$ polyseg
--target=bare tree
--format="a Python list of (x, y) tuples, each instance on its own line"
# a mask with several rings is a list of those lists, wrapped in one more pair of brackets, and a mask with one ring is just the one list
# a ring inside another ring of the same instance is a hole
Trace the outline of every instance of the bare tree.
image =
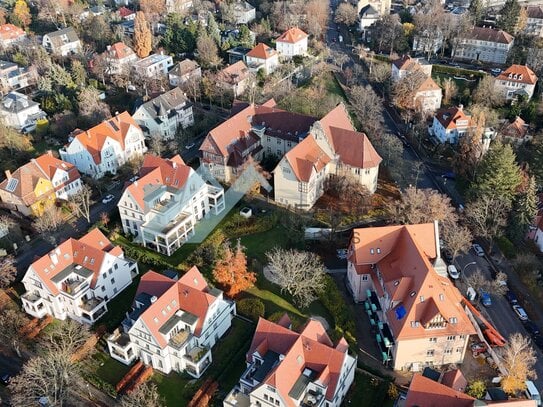
[(0, 260), (0, 288), (6, 288), (10, 286), (15, 280), (17, 275), (17, 269), (15, 265), (13, 256), (6, 256)]
[(53, 325), (41, 342), (43, 348), (48, 350), (52, 355), (64, 355), (71, 357), (79, 347), (85, 344), (91, 335), (88, 326), (79, 323), (71, 319), (68, 319)]
[(403, 150), (403, 145), (401, 141), (396, 136), (386, 133), (379, 136), (379, 138), (371, 140), (375, 143), (375, 147), (383, 159), (386, 166), (392, 170), (392, 169), (401, 167)]
[(448, 105), (451, 103), (452, 99), (456, 96), (458, 92), (458, 88), (456, 84), (452, 79), (453, 78), (447, 78), (441, 82), (441, 86), (443, 89), (443, 104)]
[(467, 285), (473, 288), (476, 292), (481, 292), (479, 291), (483, 290), (487, 291), (489, 285), (487, 279), (484, 275), (481, 270), (478, 269), (472, 273), (471, 274), (471, 275), (465, 277)]
[(163, 402), (158, 392), (156, 385), (154, 384), (143, 383), (135, 389), (126, 395), (121, 398), (119, 405), (121, 407), (160, 407), (164, 406)]
[(394, 84), (392, 91), (393, 103), (399, 108), (409, 110), (413, 110), (417, 108), (415, 98), (416, 93), (420, 88), (422, 84), (427, 78), (426, 73), (421, 70), (415, 70), (417, 71), (411, 72)]
[(503, 199), (495, 199), (488, 195), (483, 195), (476, 200), (468, 204), (466, 208), (466, 217), (476, 236), (480, 236), (489, 240), (491, 248), (493, 239), (503, 230), (507, 222), (507, 218), (510, 208), (510, 203)]
[(515, 394), (520, 391), (525, 389), (525, 381), (529, 379), (533, 379), (537, 378), (534, 366), (537, 360), (537, 356), (528, 337), (526, 337), (519, 333), (513, 333), (510, 337), (508, 342), (502, 352), (502, 356), (505, 367), (509, 374), (503, 378), (501, 385), (504, 391), (510, 394)]
[(22, 328), (29, 322), (25, 314), (19, 310), (14, 308), (4, 308), (0, 314), (0, 338), (4, 344), (10, 344), (19, 357), (21, 357), (20, 346), (23, 338), (21, 332)]
[(269, 267), (274, 280), (281, 288), (282, 292), (287, 292), (293, 296), (294, 300), (300, 307), (304, 308), (317, 298), (318, 294), (324, 287), (325, 268), (319, 258), (313, 253), (289, 249), (274, 248), (266, 253)]
[(92, 189), (87, 185), (83, 185), (80, 191), (70, 197), (69, 204), (71, 211), (77, 215), (83, 217), (90, 223), (90, 207), (92, 203), (93, 203), (91, 199), (92, 195)]
[(348, 26), (353, 25), (358, 19), (358, 12), (356, 7), (351, 4), (346, 2), (342, 2), (336, 9), (334, 18), (334, 22), (338, 23), (342, 23)]
[(464, 226), (460, 225), (454, 222), (448, 224), (446, 228), (442, 228), (442, 233), (443, 239), (446, 244), (447, 248), (451, 251), (452, 258), (455, 259), (458, 254), (462, 252), (466, 254), (471, 245), (473, 238), (470, 229)]
[(383, 110), (382, 100), (373, 90), (369, 84), (365, 86), (353, 86), (350, 91), (349, 96), (353, 110), (354, 110), (362, 125), (363, 129), (373, 136), (377, 136), (377, 135), (382, 127), (381, 119)]
[(330, 12), (330, 5), (328, 0), (310, 0), (305, 3), (305, 27), (308, 33), (316, 37), (320, 39), (325, 32), (328, 19)]
[(489, 107), (499, 107), (504, 104), (505, 100), (502, 94), (498, 91), (494, 85), (495, 79), (489, 75), (485, 75), (479, 82), (477, 87), (473, 93), (473, 100), (475, 103), (483, 105)]
[(200, 34), (197, 40), (197, 49), (200, 61), (203, 65), (208, 67), (215, 68), (222, 64), (222, 60), (218, 53), (218, 48), (215, 42), (209, 35), (205, 34)]
[(149, 144), (150, 151), (160, 157), (165, 150), (166, 149), (166, 145), (164, 140), (161, 134), (159, 133), (153, 133), (151, 136)]
[(112, 116), (108, 105), (100, 100), (100, 92), (95, 88), (91, 87), (87, 87), (82, 89), (78, 96), (78, 105), (79, 115), (83, 117), (88, 123), (86, 124), (92, 125), (96, 124)]
[(39, 234), (44, 235), (48, 238), (54, 243), (56, 242), (56, 238), (54, 234), (60, 227), (64, 224), (65, 220), (60, 209), (54, 206), (51, 206), (43, 212), (43, 213), (40, 217), (36, 218), (32, 224), (33, 227)]

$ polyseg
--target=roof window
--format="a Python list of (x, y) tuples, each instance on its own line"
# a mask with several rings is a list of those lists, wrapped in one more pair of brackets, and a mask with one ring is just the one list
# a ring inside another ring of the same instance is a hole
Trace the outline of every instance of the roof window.
[(414, 297), (416, 294), (416, 292), (415, 291), (411, 291), (410, 293), (410, 297)]

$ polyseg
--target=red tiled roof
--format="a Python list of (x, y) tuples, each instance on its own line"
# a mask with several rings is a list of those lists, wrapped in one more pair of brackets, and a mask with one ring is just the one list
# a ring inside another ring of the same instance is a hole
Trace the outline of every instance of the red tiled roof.
[(509, 44), (514, 41), (514, 37), (508, 33), (502, 30), (497, 30), (492, 28), (486, 27), (474, 27), (466, 36), (467, 38), (482, 41)]
[(530, 68), (525, 65), (520, 65), (514, 64), (501, 73), (496, 79), (498, 80), (519, 83), (527, 84), (531, 85), (535, 85), (538, 79), (536, 75)]
[(259, 43), (250, 51), (246, 54), (246, 56), (254, 58), (263, 59), (268, 59), (276, 55), (277, 54), (276, 50), (275, 50), (269, 46), (263, 43)]
[(441, 109), (436, 112), (436, 118), (439, 122), (446, 130), (450, 130), (456, 128), (459, 121), (467, 120), (467, 127), (471, 126), (471, 116), (465, 114), (462, 108), (456, 107), (457, 106), (445, 109)]
[(441, 384), (445, 385), (455, 390), (462, 392), (466, 389), (468, 382), (463, 374), (460, 369), (453, 369), (444, 373), (441, 380)]
[(12, 24), (2, 24), (4, 25), (0, 25), (0, 39), (4, 41), (9, 40), (14, 40), (18, 39), (18, 38), (26, 35), (25, 31), (18, 27)]
[(408, 55), (403, 55), (403, 56), (397, 59), (392, 62), (399, 70), (410, 70), (417, 67), (420, 64), (416, 58), (412, 58)]
[(297, 179), (304, 182), (309, 182), (314, 169), (317, 174), (331, 161), (331, 158), (322, 150), (313, 137), (309, 135), (302, 141), (289, 151), (285, 156), (291, 167)]
[(58, 190), (80, 178), (80, 174), (76, 167), (71, 163), (66, 162), (55, 157), (54, 157), (51, 152), (39, 156), (34, 160), (38, 166), (51, 182), (56, 172), (58, 169), (68, 173), (68, 181), (66, 181), (61, 184), (56, 186), (54, 190)]
[(523, 139), (526, 135), (528, 130), (528, 127), (523, 119), (517, 116), (513, 122), (506, 121), (504, 125), (500, 131), (500, 133), (506, 136), (519, 139)]
[(411, 381), (405, 402), (405, 407), (412, 407), (416, 406), (421, 407), (473, 407), (474, 403), (476, 399), (461, 392), (455, 390), (445, 385), (436, 382), (421, 375), (416, 373)]
[(535, 5), (531, 6), (529, 4), (526, 8), (527, 17), (529, 18), (536, 19), (543, 19), (543, 6), (539, 5)]
[[(177, 282), (157, 273), (153, 271), (149, 271), (146, 276), (142, 277), (137, 292), (140, 293), (144, 292), (148, 294), (157, 296), (157, 300), (150, 305), (140, 316), (141, 319), (161, 348), (165, 348), (168, 342), (165, 336), (159, 332), (160, 327), (165, 323), (179, 310), (190, 313), (198, 318), (194, 334), (196, 336), (200, 336), (207, 313), (210, 306), (217, 298), (209, 293), (209, 288), (206, 281), (195, 265), (183, 275)], [(169, 288), (167, 280), (171, 281)]]
[(250, 73), (249, 69), (243, 61), (239, 61), (235, 63), (224, 68), (218, 73), (217, 77), (217, 81), (233, 85), (241, 82), (249, 77)]
[(106, 51), (109, 57), (119, 60), (129, 57), (133, 55), (134, 55), (134, 51), (128, 46), (122, 42), (118, 42), (110, 46), (110, 48)]
[(276, 42), (292, 43), (293, 44), (302, 40), (308, 37), (308, 34), (307, 34), (303, 31), (297, 27), (292, 27), (286, 31), (279, 37), (276, 40)]
[(123, 6), (118, 11), (119, 15), (123, 18), (124, 18), (130, 15), (135, 14), (135, 11), (134, 11)]

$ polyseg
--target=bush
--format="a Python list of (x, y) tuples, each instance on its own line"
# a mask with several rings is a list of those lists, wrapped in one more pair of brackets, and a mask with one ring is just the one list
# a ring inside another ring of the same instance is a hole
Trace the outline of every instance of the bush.
[(356, 343), (355, 334), (355, 330), (354, 317), (350, 309), (345, 302), (333, 278), (326, 274), (325, 279), (325, 287), (318, 297), (324, 306), (330, 313), (334, 319), (335, 328), (334, 335), (339, 339), (342, 335), (351, 344)]
[(264, 303), (260, 300), (255, 298), (246, 298), (248, 299), (243, 299), (237, 302), (237, 313), (254, 321), (258, 321), (259, 317), (263, 317), (265, 313), (265, 307)]
[(481, 380), (475, 380), (469, 384), (466, 393), (469, 395), (475, 398), (480, 399), (486, 394), (486, 387), (485, 383)]
[(473, 76), (480, 78), (484, 77), (486, 74), (483, 72), (476, 71), (442, 65), (433, 65), (432, 69), (433, 73), (438, 73), (454, 75)]
[(516, 249), (512, 242), (507, 238), (503, 236), (500, 236), (495, 239), (500, 249), (506, 258), (510, 259), (514, 258), (516, 255)]

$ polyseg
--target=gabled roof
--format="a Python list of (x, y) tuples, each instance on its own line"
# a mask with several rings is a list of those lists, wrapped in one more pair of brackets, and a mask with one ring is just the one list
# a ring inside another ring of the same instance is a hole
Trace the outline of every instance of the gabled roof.
[(269, 46), (263, 43), (259, 43), (250, 51), (245, 55), (248, 57), (256, 58), (260, 59), (264, 59), (265, 60), (277, 55), (277, 51), (272, 48)]
[(276, 42), (281, 42), (294, 44), (308, 37), (308, 34), (303, 31), (297, 27), (292, 27), (286, 31), (280, 36), (276, 39)]
[[(352, 232), (357, 238), (352, 240), (349, 260), (357, 267), (377, 264), (386, 290), (395, 303), (391, 309), (386, 312), (387, 320), (396, 340), (422, 338), (443, 335), (474, 334), (475, 331), (461, 304), (462, 297), (459, 291), (448, 279), (437, 274), (431, 263), (438, 255), (437, 249), (435, 224), (429, 224), (391, 226), (371, 228), (356, 229)], [(425, 325), (431, 322), (444, 322), (443, 327), (435, 329), (426, 329)]]
[(299, 181), (306, 182), (310, 181), (314, 169), (317, 174), (333, 159), (327, 155), (320, 147), (312, 136), (308, 136), (288, 152), (286, 153), (285, 158), (289, 163), (296, 177)]
[(441, 89), (437, 83), (429, 76), (427, 76), (427, 77), (418, 84), (417, 83), (416, 92), (434, 91), (438, 91), (437, 90), (441, 91)]
[(188, 59), (184, 59), (175, 65), (169, 72), (170, 75), (182, 76), (190, 73), (196, 70), (200, 67), (198, 63), (192, 60)]
[(1, 25), (0, 26), (0, 39), (4, 41), (11, 40), (15, 40), (21, 37), (26, 36), (26, 34), (24, 30), (12, 24), (3, 24)]
[(342, 339), (335, 348), (320, 321), (310, 320), (300, 333), (292, 331), (282, 326), (260, 318), (247, 356), (248, 362), (252, 362), (255, 353), (268, 362), (265, 370), (255, 377), (260, 383), (274, 387), (288, 406), (296, 406), (291, 396), (294, 392), (299, 393), (298, 384), (305, 372), (311, 371), (311, 380), (318, 382), (326, 387), (326, 399), (330, 401), (334, 397), (339, 380), (343, 363), (348, 354)]
[(409, 55), (403, 55), (403, 56), (393, 61), (392, 64), (398, 68), (400, 70), (412, 70), (417, 69), (420, 64), (418, 60), (418, 59), (410, 57)]
[(139, 107), (137, 110), (144, 109), (149, 117), (160, 123), (161, 117), (164, 116), (170, 117), (170, 115), (174, 116), (178, 114), (177, 110), (181, 108), (185, 109), (190, 107), (189, 101), (180, 87), (176, 87), (150, 100)]
[(7, 112), (16, 113), (32, 108), (40, 103), (34, 101), (28, 96), (18, 92), (12, 91), (3, 97), (0, 105), (0, 109)]
[(508, 33), (502, 30), (498, 30), (488, 27), (473, 27), (470, 32), (465, 35), (465, 38), (473, 39), (481, 41), (492, 42), (496, 43), (509, 44), (513, 42), (514, 39), (515, 38)]
[(217, 76), (217, 82), (221, 82), (233, 85), (237, 84), (241, 82), (249, 77), (250, 73), (249, 69), (243, 61), (239, 61), (235, 63), (226, 67), (220, 71)]
[(417, 373), (413, 376), (405, 402), (405, 406), (434, 407), (473, 407), (476, 399), (461, 392), (455, 390), (445, 385), (436, 382)]
[(521, 65), (513, 64), (499, 75), (496, 79), (497, 80), (519, 83), (527, 84), (531, 85), (535, 85), (538, 79), (536, 75), (530, 68), (525, 65)]
[(533, 19), (543, 19), (543, 6), (539, 5), (528, 5), (526, 8), (527, 17)]
[(460, 369), (453, 369), (444, 373), (441, 379), (441, 383), (455, 390), (463, 392), (466, 389), (468, 382), (463, 374)]
[(92, 157), (95, 164), (101, 164), (101, 150), (108, 137), (118, 142), (124, 151), (125, 145), (125, 141), (127, 134), (132, 126), (141, 131), (141, 129), (131, 115), (126, 111), (111, 118), (105, 120), (91, 129), (84, 131), (78, 129), (73, 133), (74, 139), (77, 139)]
[(465, 114), (462, 107), (457, 107), (455, 106), (450, 108), (445, 109), (441, 109), (437, 111), (435, 117), (443, 127), (447, 130), (451, 130), (456, 128), (459, 121), (467, 121), (467, 127), (471, 126), (471, 116)]
[(69, 27), (52, 32), (45, 34), (50, 39), (51, 43), (54, 47), (60, 47), (63, 45), (69, 44), (74, 42), (79, 41), (79, 39), (73, 27)]
[(519, 139), (523, 139), (526, 135), (528, 130), (528, 127), (525, 122), (521, 117), (517, 116), (512, 122), (506, 121), (500, 131), (500, 133), (506, 136)]
[(140, 170), (140, 178), (128, 186), (127, 190), (143, 211), (145, 207), (144, 197), (149, 193), (155, 191), (157, 186), (165, 186), (174, 190), (179, 190), (184, 187), (192, 171), (191, 167), (187, 166), (178, 154), (170, 159), (163, 158), (150, 154), (145, 155), (143, 164)]
[[(46, 190), (42, 195), (36, 196), (34, 191), (38, 183), (41, 179), (48, 179), (48, 177), (42, 170), (38, 164), (34, 161), (30, 161), (16, 170), (6, 179), (0, 183), (0, 188), (10, 194), (17, 197), (27, 206), (29, 206), (42, 199), (54, 193), (53, 189)], [(10, 185), (9, 190), (8, 185)]]
[(162, 349), (168, 345), (168, 338), (163, 334), (159, 332), (160, 328), (179, 310), (197, 317), (196, 327), (194, 332), (194, 336), (200, 336), (208, 309), (218, 297), (211, 294), (206, 281), (195, 265), (183, 275), (177, 282), (153, 271), (149, 271), (141, 279), (136, 294), (146, 293), (157, 297), (156, 301), (152, 302), (148, 308), (142, 313), (140, 317), (152, 336)]
[(124, 6), (122, 6), (122, 7), (117, 10), (119, 11), (117, 11), (122, 18), (124, 18), (133, 14), (135, 14), (135, 11), (128, 8)]
[(118, 42), (110, 46), (106, 52), (109, 58), (120, 60), (135, 55), (134, 51), (127, 45), (122, 42)]
[(57, 158), (52, 155), (52, 152), (49, 152), (38, 157), (34, 160), (37, 165), (46, 176), (48, 180), (52, 181), (57, 171), (60, 170), (64, 171), (68, 173), (68, 181), (64, 182), (56, 187), (56, 189), (72, 182), (80, 178), (80, 174), (76, 167), (71, 163), (66, 162)]
[(45, 285), (52, 295), (57, 295), (59, 291), (54, 282), (53, 279), (71, 266), (80, 266), (92, 272), (91, 287), (94, 288), (98, 278), (102, 263), (106, 253), (119, 257), (124, 253), (120, 247), (115, 247), (99, 229), (95, 228), (78, 240), (71, 238), (63, 242), (49, 253), (32, 263), (31, 267)]

